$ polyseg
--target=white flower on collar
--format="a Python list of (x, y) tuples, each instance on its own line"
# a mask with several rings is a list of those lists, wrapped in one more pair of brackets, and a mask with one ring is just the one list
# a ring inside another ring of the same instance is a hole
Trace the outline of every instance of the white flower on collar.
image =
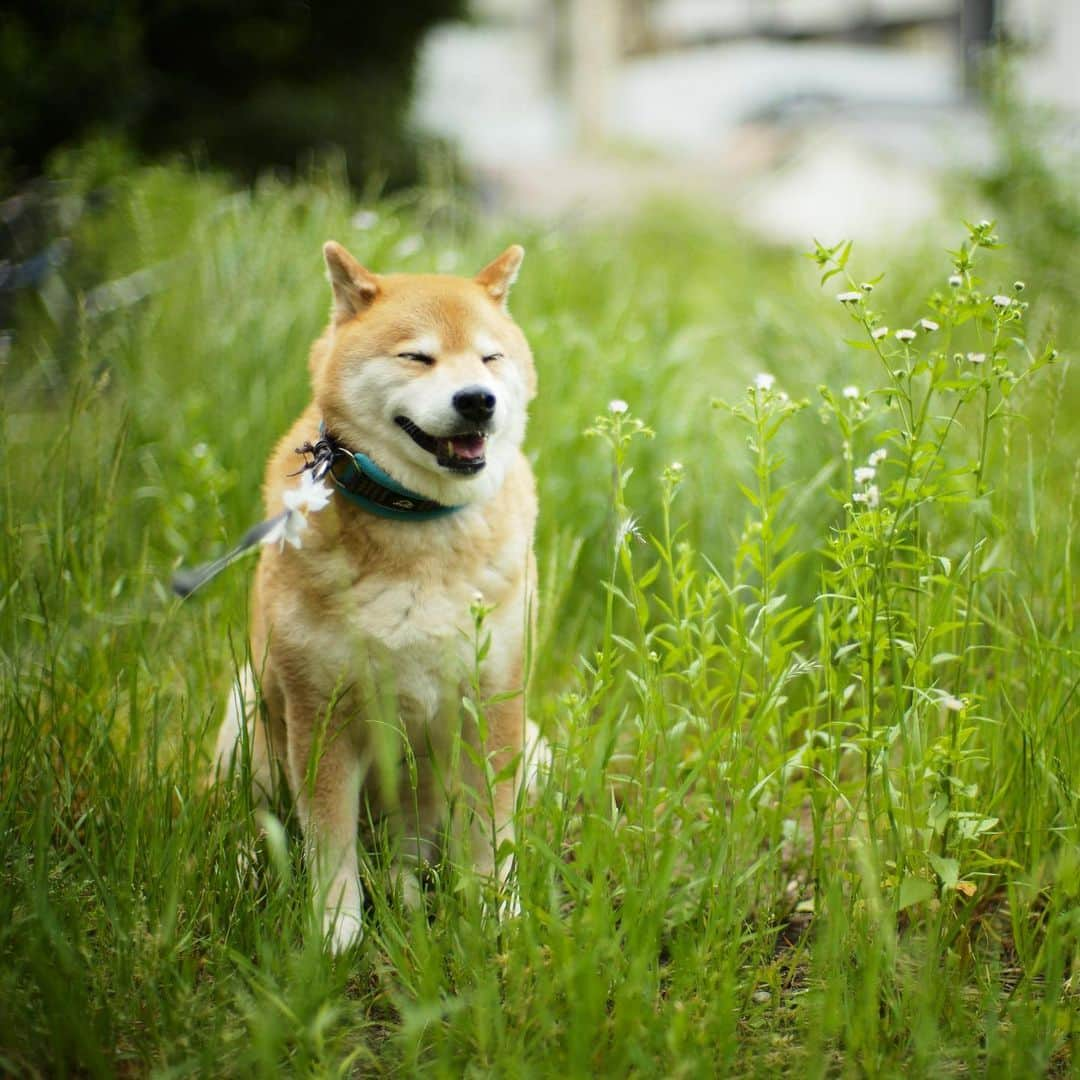
[(287, 543), (298, 550), (302, 545), (302, 534), (308, 527), (307, 514), (321, 511), (329, 502), (334, 491), (322, 480), (316, 481), (311, 471), (305, 469), (297, 487), (284, 491), (282, 498), (286, 509), (273, 527), (262, 539), (263, 544), (277, 543), (282, 551)]
[(322, 480), (316, 481), (311, 470), (305, 470), (301, 475), (300, 483), (297, 487), (283, 492), (283, 502), (288, 509), (302, 514), (318, 512), (328, 504), (333, 493), (332, 489)]

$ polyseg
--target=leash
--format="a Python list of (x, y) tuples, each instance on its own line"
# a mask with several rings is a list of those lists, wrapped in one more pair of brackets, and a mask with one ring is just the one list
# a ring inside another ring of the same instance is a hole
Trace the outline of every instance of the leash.
[(189, 570), (179, 569), (174, 575), (171, 583), (173, 592), (181, 598), (185, 598), (207, 583), (248, 551), (263, 542), (268, 535), (281, 526), (292, 511), (286, 510), (274, 517), (263, 521), (249, 528), (236, 546), (220, 557)]
[[(457, 512), (462, 507), (444, 505), (410, 490), (397, 482), (365, 454), (348, 450), (320, 423), (320, 437), (315, 443), (306, 442), (294, 451), (305, 458), (303, 466), (290, 476), (302, 476), (300, 487), (285, 491), (286, 510), (251, 527), (234, 547), (218, 558), (189, 570), (179, 569), (171, 581), (173, 593), (185, 599), (257, 545), (276, 542), (301, 547), (301, 534), (307, 526), (306, 513), (316, 512), (325, 506), (334, 490), (369, 513), (385, 519), (420, 522), (435, 520)], [(329, 476), (334, 489), (327, 489), (323, 482)]]

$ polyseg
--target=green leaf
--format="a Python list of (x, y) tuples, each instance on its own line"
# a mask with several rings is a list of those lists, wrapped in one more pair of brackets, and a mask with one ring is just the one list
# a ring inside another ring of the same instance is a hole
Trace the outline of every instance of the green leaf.
[(959, 864), (957, 859), (929, 854), (928, 858), (931, 865), (945, 889), (954, 889), (959, 879)]
[(659, 575), (661, 567), (661, 562), (656, 562), (647, 570), (639, 576), (637, 583), (639, 590), (647, 590), (656, 580)]
[(756, 492), (740, 482), (738, 486), (745, 498), (756, 508), (760, 508), (760, 500)]
[(521, 762), (522, 754), (517, 754), (497, 772), (493, 775), (492, 782), (495, 784), (516, 778), (518, 773), (518, 768)]
[(898, 910), (903, 910), (913, 905), (931, 899), (936, 893), (935, 884), (928, 879), (920, 877), (909, 876), (904, 878), (900, 886), (898, 901)]

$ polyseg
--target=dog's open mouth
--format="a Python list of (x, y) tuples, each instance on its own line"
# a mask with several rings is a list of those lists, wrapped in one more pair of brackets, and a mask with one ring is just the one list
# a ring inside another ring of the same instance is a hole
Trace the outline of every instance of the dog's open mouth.
[(463, 432), (448, 436), (433, 436), (424, 431), (405, 416), (397, 416), (394, 421), (424, 450), (434, 455), (439, 465), (451, 471), (468, 474), (479, 472), (486, 466), (485, 452), (487, 437), (486, 433), (479, 431)]

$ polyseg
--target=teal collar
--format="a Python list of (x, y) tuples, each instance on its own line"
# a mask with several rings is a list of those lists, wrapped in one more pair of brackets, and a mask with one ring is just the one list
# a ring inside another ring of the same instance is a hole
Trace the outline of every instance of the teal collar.
[(395, 480), (366, 455), (346, 449), (320, 424), (320, 443), (329, 444), (330, 462), (327, 471), (339, 492), (350, 501), (377, 516), (389, 519), (418, 522), (438, 519), (457, 512), (462, 507), (444, 505), (408, 489)]
[[(320, 423), (320, 439), (315, 443), (306, 443), (295, 451), (306, 459), (299, 472), (311, 470), (316, 482), (329, 475), (338, 490), (345, 498), (373, 514), (383, 518), (416, 522), (434, 520), (457, 512), (461, 507), (444, 505), (409, 490), (398, 483), (364, 454), (347, 450)], [(238, 545), (219, 558), (190, 570), (177, 570), (172, 581), (173, 591), (181, 597), (186, 597), (205, 584), (252, 547), (276, 537), (275, 530), (286, 523), (292, 509), (285, 510), (249, 529)]]

